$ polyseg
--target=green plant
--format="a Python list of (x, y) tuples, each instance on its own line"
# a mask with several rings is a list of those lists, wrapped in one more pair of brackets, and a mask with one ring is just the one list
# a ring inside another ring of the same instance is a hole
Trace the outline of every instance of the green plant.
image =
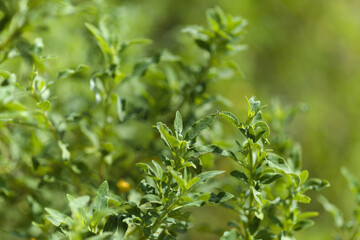
[(185, 210), (190, 207), (198, 207), (203, 205), (208, 202), (217, 203), (228, 200), (232, 195), (221, 192), (216, 195), (209, 192), (200, 192), (198, 186), (224, 171), (202, 171), (200, 155), (208, 152), (199, 151), (199, 146), (195, 144), (199, 133), (210, 126), (215, 116), (211, 115), (196, 122), (184, 132), (181, 114), (177, 112), (174, 124), (174, 129), (175, 135), (164, 123), (158, 123), (156, 127), (160, 133), (161, 137), (171, 152), (171, 156), (163, 156), (162, 161), (163, 167), (153, 160), (153, 167), (142, 163), (137, 164), (137, 168), (141, 173), (145, 174), (148, 178), (141, 181), (139, 186), (144, 195), (139, 204), (146, 204), (145, 211), (138, 216), (141, 222), (136, 224), (141, 231), (140, 238), (153, 239), (175, 239), (177, 232), (184, 232), (187, 230), (190, 213)]
[(299, 208), (298, 203), (310, 203), (310, 198), (304, 194), (310, 189), (319, 190), (329, 186), (328, 182), (320, 179), (312, 178), (308, 179), (308, 171), (299, 171), (300, 164), (291, 164), (296, 167), (290, 167), (290, 162), (295, 163), (300, 163), (301, 159), (293, 159), (301, 157), (297, 154), (286, 160), (265, 147), (269, 142), (268, 138), (270, 133), (268, 125), (263, 121), (261, 111), (262, 107), (259, 101), (251, 97), (248, 101), (248, 114), (246, 122), (240, 122), (236, 116), (229, 112), (220, 112), (219, 114), (234, 125), (242, 134), (245, 138), (244, 142), (236, 141), (239, 154), (232, 153), (231, 157), (237, 164), (240, 170), (234, 170), (230, 174), (242, 183), (240, 190), (235, 196), (236, 201), (234, 205), (229, 207), (235, 211), (239, 216), (238, 222), (230, 222), (236, 229), (225, 233), (222, 239), (294, 239), (294, 232), (311, 226), (315, 223), (307, 218), (317, 216), (317, 212), (308, 212), (302, 213)]
[[(121, 8), (111, 2), (29, 1), (1, 1), (0, 65), (5, 69), (0, 71), (0, 173), (1, 213), (6, 213), (0, 228), (6, 239), (133, 239), (176, 239), (180, 233), (186, 233), (191, 224), (191, 210), (206, 204), (225, 205), (238, 215), (238, 220), (231, 223), (235, 228), (224, 233), (222, 239), (293, 239), (294, 232), (313, 224), (309, 218), (316, 213), (300, 213), (297, 202), (309, 203), (310, 199), (304, 193), (311, 189), (319, 190), (328, 185), (326, 181), (308, 178), (308, 173), (300, 168), (300, 153), (296, 144), (283, 144), (284, 135), (274, 145), (275, 154), (268, 150), (270, 128), (261, 118), (261, 104), (253, 98), (248, 99), (248, 119), (242, 123), (231, 113), (222, 111), (217, 114), (233, 123), (243, 136), (235, 146), (220, 145), (230, 137), (215, 119), (215, 108), (221, 109), (229, 102), (218, 94), (210, 91), (211, 84), (240, 74), (230, 55), (245, 48), (241, 43), (247, 22), (242, 18), (227, 14), (217, 7), (207, 12), (208, 27), (192, 26), (183, 30), (191, 36), (201, 54), (198, 62), (186, 61), (168, 50), (153, 50), (147, 46), (151, 41), (126, 32), (121, 17)], [(83, 52), (87, 52), (87, 59), (77, 62), (69, 58), (62, 62), (49, 56), (47, 51), (52, 47), (47, 41), (46, 29), (56, 25), (63, 26), (64, 16), (81, 24)], [(215, 186), (214, 176), (224, 182), (232, 182), (216, 164), (203, 164), (215, 160), (224, 161), (225, 157), (235, 159), (236, 169), (229, 174), (240, 181), (233, 185), (240, 188), (238, 192), (233, 188), (229, 191)], [(154, 134), (151, 127), (155, 123), (161, 138)], [(49, 27), (40, 20), (46, 17), (53, 24)], [(174, 129), (168, 127), (173, 121)], [(213, 124), (215, 129), (207, 130)]]
[[(110, 236), (117, 239), (175, 239), (178, 232), (183, 232), (187, 230), (190, 213), (183, 210), (191, 207), (198, 207), (207, 203), (220, 203), (229, 199), (233, 195), (223, 192), (215, 193), (198, 191), (196, 187), (224, 171), (209, 171), (203, 172), (199, 156), (207, 152), (197, 150), (199, 146), (195, 145), (196, 139), (200, 133), (211, 125), (215, 115), (208, 116), (196, 122), (184, 132), (181, 114), (177, 112), (174, 124), (175, 135), (165, 124), (159, 122), (156, 126), (163, 140), (171, 152), (171, 156), (163, 156), (161, 165), (155, 161), (151, 162), (153, 166), (143, 163), (137, 163), (137, 170), (146, 176), (139, 184), (139, 188), (144, 195), (135, 202), (127, 202), (108, 197), (108, 183), (104, 182), (99, 188), (95, 202), (88, 210), (84, 208), (90, 200), (89, 195), (75, 198), (68, 194), (69, 204), (72, 214), (71, 218), (53, 209), (45, 209), (50, 214), (45, 217), (53, 224), (61, 229), (64, 234), (71, 239), (81, 239), (86, 236), (101, 234), (103, 240)], [(110, 202), (115, 203), (115, 207), (107, 208)], [(110, 215), (107, 220), (103, 218)]]

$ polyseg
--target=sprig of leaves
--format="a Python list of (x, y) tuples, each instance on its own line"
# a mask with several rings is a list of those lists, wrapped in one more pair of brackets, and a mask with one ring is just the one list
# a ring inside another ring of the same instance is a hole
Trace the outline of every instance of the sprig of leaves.
[[(121, 230), (115, 231), (110, 226), (112, 223), (115, 213), (119, 211), (121, 204), (120, 200), (109, 196), (109, 187), (107, 182), (105, 180), (97, 190), (96, 197), (93, 201), (90, 201), (90, 197), (86, 195), (85, 196), (75, 197), (67, 193), (67, 198), (69, 202), (69, 207), (71, 211), (71, 215), (70, 216), (51, 208), (45, 208), (47, 215), (45, 215), (46, 219), (55, 226), (68, 238), (71, 239), (114, 239), (114, 237), (121, 237), (125, 234)], [(46, 225), (42, 224), (34, 224), (38, 227), (46, 230)], [(112, 207), (108, 206), (111, 202)]]
[(183, 128), (183, 123), (181, 115), (177, 111), (174, 123), (174, 132), (161, 122), (157, 123), (156, 128), (159, 132), (164, 142), (171, 152), (171, 155), (162, 157), (162, 165), (153, 160), (153, 166), (143, 163), (138, 163), (137, 168), (139, 172), (147, 176), (138, 186), (144, 195), (140, 202), (140, 206), (144, 206), (144, 210), (141, 213), (141, 222), (137, 224), (141, 232), (141, 236), (151, 239), (175, 239), (176, 235), (187, 230), (190, 213), (186, 211), (190, 207), (199, 207), (207, 203), (220, 203), (232, 197), (231, 194), (225, 193), (216, 195), (210, 192), (200, 192), (196, 189), (199, 185), (224, 172), (222, 171), (212, 171), (202, 172), (201, 161), (199, 157), (205, 153), (197, 151), (196, 139), (202, 131), (210, 127), (216, 115), (211, 115), (201, 119), (196, 122), (185, 131)]
[(269, 141), (270, 127), (262, 120), (261, 103), (253, 97), (248, 100), (248, 114), (246, 122), (240, 122), (236, 116), (229, 112), (220, 112), (218, 114), (235, 126), (242, 134), (246, 140), (242, 142), (236, 141), (239, 154), (231, 153), (232, 158), (237, 164), (240, 170), (235, 170), (229, 173), (239, 181), (243, 189), (236, 196), (235, 204), (230, 207), (239, 214), (238, 222), (233, 222), (230, 224), (236, 228), (223, 234), (221, 240), (236, 239), (294, 239), (294, 232), (313, 225), (313, 221), (307, 218), (317, 216), (316, 212), (301, 213), (298, 207), (298, 203), (310, 203), (310, 198), (304, 194), (309, 190), (320, 190), (329, 185), (327, 181), (314, 178), (308, 179), (308, 173), (306, 170), (298, 173), (290, 167), (287, 160), (265, 148)]

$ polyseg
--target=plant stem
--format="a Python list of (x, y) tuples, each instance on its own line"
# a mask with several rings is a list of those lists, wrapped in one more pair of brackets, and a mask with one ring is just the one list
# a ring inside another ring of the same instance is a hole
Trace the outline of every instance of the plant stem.
[[(253, 218), (253, 214), (252, 209), (254, 202), (253, 187), (254, 189), (253, 182), (253, 157), (252, 152), (251, 145), (248, 146), (250, 146), (248, 167), (249, 173), (249, 185), (250, 189), (249, 204), (249, 208), (247, 216), (248, 222), (248, 224), (247, 229), (250, 229), (252, 220)], [(247, 230), (246, 232), (246, 238), (247, 240), (250, 239), (250, 236)]]
[[(104, 115), (102, 133), (102, 141), (100, 142), (104, 143), (104, 140), (107, 134), (107, 124), (108, 112), (109, 108), (107, 103), (107, 99), (106, 98), (104, 109)], [(105, 179), (106, 175), (106, 167), (105, 156), (103, 152), (101, 152), (101, 157), (99, 163), (99, 175), (102, 182)]]

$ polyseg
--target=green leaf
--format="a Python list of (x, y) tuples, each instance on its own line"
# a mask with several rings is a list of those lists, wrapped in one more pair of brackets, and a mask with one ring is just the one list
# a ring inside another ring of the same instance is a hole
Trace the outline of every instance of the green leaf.
[(150, 167), (146, 164), (144, 163), (136, 163), (136, 167), (137, 171), (141, 174), (143, 174), (147, 173)]
[(237, 170), (233, 170), (235, 171), (230, 172), (230, 175), (240, 180), (242, 180), (246, 182), (247, 184), (248, 180), (248, 179), (245, 173), (241, 172)]
[(158, 238), (156, 239), (159, 240), (175, 240), (177, 239), (173, 236), (167, 231), (162, 231)]
[[(360, 185), (359, 184), (351, 173), (344, 167), (342, 167), (341, 170), (342, 175), (344, 176), (347, 181), (350, 188), (355, 194), (360, 196)], [(358, 201), (360, 201), (360, 197), (359, 197)]]
[(271, 163), (275, 166), (274, 167), (284, 172), (289, 174), (293, 173), (286, 162), (283, 158), (275, 154), (271, 153), (267, 153), (266, 159)]
[(197, 46), (205, 50), (210, 52), (211, 50), (211, 48), (209, 42), (201, 40), (202, 39), (195, 39), (195, 44), (196, 42)]
[(58, 227), (62, 224), (65, 223), (65, 222), (58, 218), (53, 216), (54, 215), (45, 215), (46, 219), (51, 222), (54, 226)]
[(300, 176), (299, 174), (301, 184), (305, 183), (308, 178), (309, 174), (309, 173), (307, 170), (303, 170), (300, 174)]
[(81, 121), (80, 124), (80, 128), (83, 134), (88, 138), (95, 148), (99, 148), (99, 138), (97, 134), (96, 134), (88, 128), (85, 122), (86, 121)]
[(160, 60), (162, 62), (180, 62), (182, 60), (180, 56), (175, 55), (169, 51), (165, 49), (166, 50), (162, 50)]
[(195, 146), (194, 149), (197, 152), (201, 155), (207, 153), (211, 153), (218, 154), (222, 156), (228, 157), (234, 159), (236, 162), (237, 160), (237, 159), (234, 153), (230, 151), (226, 150), (223, 149), (216, 145), (205, 145), (207, 146), (197, 145), (199, 146)]
[(294, 230), (297, 231), (307, 228), (308, 228), (314, 225), (314, 221), (307, 219), (306, 220), (302, 220), (296, 223), (294, 227)]
[(64, 161), (68, 161), (70, 159), (71, 155), (67, 148), (67, 144), (66, 144), (59, 140), (58, 143), (58, 145), (61, 150), (62, 154), (62, 158)]
[(176, 136), (178, 140), (181, 140), (182, 138), (183, 124), (182, 117), (179, 111), (178, 112), (177, 110), (176, 115), (174, 122), (174, 127)]
[(254, 126), (255, 133), (255, 137), (254, 142), (256, 142), (261, 138), (266, 139), (269, 135), (270, 134), (270, 130), (267, 124), (263, 121), (258, 121)]
[(60, 72), (59, 73), (57, 77), (57, 80), (64, 79), (69, 77), (75, 74), (88, 68), (86, 65), (82, 64), (78, 65), (75, 69), (67, 69)]
[(269, 184), (276, 180), (277, 179), (281, 177), (282, 177), (282, 175), (277, 173), (267, 173), (263, 175), (260, 178), (261, 183), (264, 184)]
[(237, 240), (238, 238), (238, 234), (236, 230), (234, 229), (232, 229), (232, 230), (224, 232), (220, 239), (221, 240)]
[(201, 27), (197, 26), (190, 26), (183, 29), (182, 32), (187, 33), (195, 40), (203, 40), (201, 41), (206, 42), (210, 41), (209, 34), (207, 34), (205, 33), (205, 29)]
[(104, 232), (111, 232), (115, 234), (113, 235), (117, 237), (113, 239), (121, 240), (123, 237), (128, 227), (127, 223), (123, 221), (126, 216), (126, 214), (121, 214), (117, 215), (113, 215), (109, 216), (103, 229)]
[(209, 201), (210, 202), (216, 204), (218, 204), (229, 200), (235, 196), (227, 192), (220, 192), (216, 194), (215, 193), (211, 193), (211, 195)]
[(131, 74), (127, 76), (124, 80), (125, 81), (129, 79), (142, 77), (143, 76), (145, 75), (150, 66), (159, 62), (161, 55), (161, 53), (150, 58), (148, 58), (140, 62), (135, 65), (133, 70)]
[(77, 198), (75, 198), (69, 194), (67, 194), (67, 196), (69, 203), (70, 208), (73, 215), (73, 216), (77, 214), (78, 212), (82, 216), (84, 221), (87, 223), (91, 222), (90, 221), (89, 216), (86, 211), (85, 208), (87, 205), (90, 199), (90, 197), (88, 196), (84, 196)]
[(231, 123), (236, 127), (240, 127), (240, 123), (238, 119), (234, 114), (230, 112), (222, 111), (223, 112), (219, 112), (219, 115)]
[(58, 211), (54, 209), (49, 208), (45, 208), (46, 212), (47, 212), (51, 215), (46, 215), (46, 217), (53, 225), (57, 226), (57, 227), (66, 222), (66, 218), (68, 218), (69, 217), (65, 215)]
[(14, 102), (9, 102), (3, 105), (3, 110), (8, 111), (23, 111), (28, 110), (25, 108), (27, 107), (22, 104), (18, 102), (12, 101)]
[(129, 47), (134, 46), (132, 45), (143, 44), (152, 44), (152, 40), (151, 39), (143, 38), (135, 38), (137, 39), (133, 39), (129, 41), (124, 42), (121, 46), (121, 50), (122, 52)]
[(217, 31), (218, 31), (220, 27), (218, 21), (216, 20), (219, 20), (214, 17), (214, 14), (210, 14), (213, 12), (210, 9), (207, 13), (207, 18), (208, 24), (211, 28), (212, 30), (216, 32)]
[(199, 201), (195, 201), (184, 204), (183, 207), (200, 207), (204, 205), (206, 203), (202, 200), (197, 200)]
[(144, 163), (137, 163), (135, 166), (137, 170), (140, 174), (146, 174), (152, 176), (156, 176), (155, 171), (148, 165)]
[(254, 129), (253, 126), (250, 125), (248, 128), (248, 133), (246, 137), (248, 138), (252, 138), (250, 139), (255, 140), (255, 138), (256, 134)]
[(198, 175), (199, 179), (200, 179), (198, 183), (200, 183), (212, 178), (216, 176), (225, 172), (226, 171), (222, 171), (212, 170), (214, 171), (210, 171), (204, 172)]
[(11, 74), (10, 72), (2, 70), (0, 70), (0, 78), (6, 79), (10, 78)]
[(112, 239), (113, 233), (111, 232), (104, 232), (100, 235), (98, 235), (86, 238), (86, 240), (108, 240)]
[(152, 161), (153, 165), (155, 166), (156, 172), (156, 176), (158, 179), (162, 179), (163, 174), (163, 170), (161, 166), (156, 162), (153, 160)]
[(294, 148), (293, 146), (291, 153), (289, 157), (289, 162), (291, 165), (289, 166), (293, 167), (291, 168), (297, 171), (300, 171), (301, 167), (302, 159), (301, 148), (300, 144), (294, 144)]
[(304, 191), (310, 190), (314, 190), (318, 191), (330, 186), (329, 182), (328, 181), (316, 178), (310, 178), (304, 183), (303, 188)]
[(186, 190), (188, 190), (192, 188), (196, 184), (199, 182), (200, 178), (196, 176), (197, 177), (192, 178), (186, 185)]
[(181, 174), (173, 170), (170, 170), (170, 172), (173, 177), (176, 181), (181, 190), (185, 190), (186, 186), (186, 183), (184, 179), (183, 180)]
[(47, 112), (51, 110), (51, 105), (50, 101), (46, 100), (38, 103), (37, 102), (37, 106), (43, 111), (46, 111)]
[(254, 97), (250, 97), (252, 98), (248, 99), (248, 113), (253, 116), (256, 113), (261, 109), (261, 102), (256, 100), (256, 98)]
[(315, 211), (310, 211), (312, 212), (306, 212), (302, 213), (297, 217), (298, 221), (309, 218), (316, 217), (320, 214), (319, 213)]
[(253, 194), (255, 201), (261, 206), (263, 205), (261, 199), (261, 192), (257, 191), (252, 185), (250, 188), (251, 194)]
[(100, 211), (106, 209), (107, 209), (108, 205), (108, 196), (107, 196), (109, 189), (108, 182), (106, 181), (104, 181), (100, 186), (98, 189), (97, 194), (95, 201), (95, 209)]
[(170, 149), (175, 149), (173, 148), (179, 147), (180, 143), (179, 142), (173, 135), (170, 129), (164, 124), (160, 122), (158, 122), (156, 126), (156, 127), (160, 133), (161, 137), (165, 143)]
[(154, 194), (156, 191), (154, 187), (147, 183), (145, 179), (144, 179), (139, 183), (139, 187), (144, 194)]
[(130, 75), (133, 77), (143, 77), (146, 73), (148, 69), (154, 62), (150, 60), (146, 60), (144, 61), (139, 63), (135, 65), (134, 70), (133, 68), (133, 73)]
[(260, 229), (262, 230), (258, 229), (260, 230), (256, 231), (255, 235), (255, 239), (268, 240), (272, 240), (277, 239), (277, 237), (278, 236), (271, 232), (271, 229)]
[(244, 44), (227, 44), (226, 47), (227, 49), (232, 51), (235, 52), (240, 52), (248, 49), (248, 45)]
[(76, 198), (75, 198), (69, 194), (67, 194), (67, 197), (69, 201), (69, 205), (72, 212), (74, 212), (81, 208), (83, 208), (87, 205), (90, 200), (90, 197), (88, 196), (83, 196)]
[(140, 205), (147, 203), (151, 203), (162, 204), (161, 199), (160, 200), (159, 196), (152, 194), (146, 194), (148, 195), (144, 195), (141, 200), (140, 203)]
[(103, 37), (102, 34), (98, 28), (97, 28), (93, 25), (89, 23), (85, 23), (85, 25), (92, 34), (93, 34), (97, 41), (97, 43), (104, 55), (105, 56), (106, 56), (110, 53), (110, 49), (107, 43)]
[(297, 193), (295, 197), (292, 199), (295, 200), (301, 203), (308, 203), (306, 204), (310, 203), (311, 200), (310, 197), (307, 196), (299, 193)]
[(202, 131), (210, 127), (216, 115), (214, 114), (211, 115), (206, 117), (205, 117), (199, 120), (192, 125), (187, 131), (185, 135), (185, 139), (188, 140), (192, 140), (196, 138), (201, 132)]
[(108, 216), (113, 214), (114, 212), (114, 210), (110, 209), (106, 209), (98, 210), (99, 209), (95, 210), (93, 214), (93, 218), (91, 220), (90, 224), (92, 227), (96, 227), (102, 220)]
[(281, 234), (280, 239), (281, 240), (296, 240), (295, 237)]
[(318, 200), (322, 205), (325, 210), (326, 211), (331, 214), (334, 220), (337, 227), (341, 228), (343, 227), (345, 222), (344, 221), (343, 213), (334, 205), (329, 202), (325, 197), (320, 195), (318, 198)]

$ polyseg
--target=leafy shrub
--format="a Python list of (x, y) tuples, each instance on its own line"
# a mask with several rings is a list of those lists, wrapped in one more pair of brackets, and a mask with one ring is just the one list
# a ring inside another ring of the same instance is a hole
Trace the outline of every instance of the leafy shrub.
[[(308, 177), (309, 173), (301, 168), (301, 156), (299, 146), (291, 142), (283, 131), (284, 120), (273, 112), (268, 112), (268, 118), (276, 132), (272, 151), (269, 147), (271, 140), (270, 127), (262, 118), (262, 105), (254, 97), (248, 100), (247, 118), (243, 123), (231, 112), (214, 111), (228, 102), (224, 98), (208, 91), (209, 85), (233, 75), (239, 76), (239, 72), (230, 55), (245, 48), (241, 43), (247, 20), (226, 14), (219, 7), (207, 11), (208, 27), (192, 26), (184, 29), (203, 53), (203, 58), (198, 63), (190, 62), (167, 50), (153, 51), (144, 49), (145, 54), (140, 53), (151, 40), (143, 38), (126, 39), (121, 33), (117, 8), (108, 3), (80, 3), (76, 5), (60, 1), (30, 1), (22, 0), (1, 3), (0, 61), (5, 70), (0, 71), (0, 98), (1, 172), (0, 185), (2, 211), (7, 213), (1, 227), (6, 238), (71, 239), (175, 239), (191, 226), (191, 209), (208, 204), (221, 205), (234, 211), (238, 218), (230, 223), (231, 228), (217, 235), (223, 240), (238, 239), (294, 239), (294, 232), (311, 226), (316, 212), (301, 212), (299, 203), (310, 203), (310, 198), (304, 194), (309, 190), (320, 190), (329, 185), (327, 181)], [(43, 40), (36, 35), (47, 27), (40, 19), (52, 20), (81, 13), (89, 15), (84, 30), (89, 47), (89, 54), (94, 60), (66, 69), (59, 68), (52, 58), (46, 55)], [(210, 161), (232, 159), (237, 167), (228, 174), (204, 164), (210, 156)], [(242, 135), (234, 144), (229, 140), (216, 116), (227, 119)], [(229, 183), (232, 176), (237, 181), (228, 191), (215, 186), (214, 178)], [(98, 19), (90, 17), (95, 8), (99, 8)], [(160, 138), (151, 130), (154, 123)]]

